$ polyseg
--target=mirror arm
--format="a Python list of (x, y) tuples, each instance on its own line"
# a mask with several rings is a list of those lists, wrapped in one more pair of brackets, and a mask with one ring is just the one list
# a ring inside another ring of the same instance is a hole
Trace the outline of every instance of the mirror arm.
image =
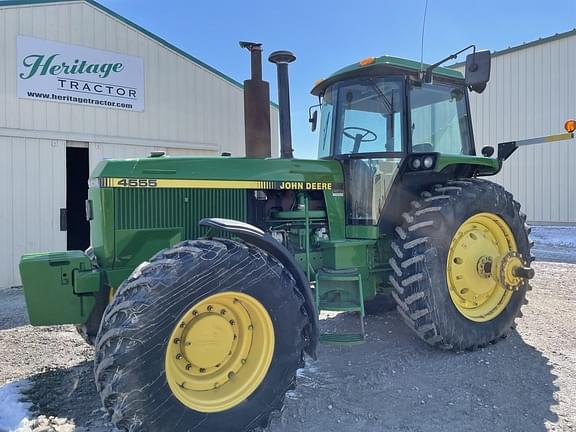
[(456, 59), (458, 55), (471, 48), (473, 48), (473, 53), (475, 53), (476, 49), (476, 45), (472, 44), (461, 50), (449, 56), (434, 64), (429, 66), (426, 70), (424, 76), (424, 82), (429, 84), (432, 80), (432, 74), (433, 70), (439, 66), (447, 61), (451, 60)]

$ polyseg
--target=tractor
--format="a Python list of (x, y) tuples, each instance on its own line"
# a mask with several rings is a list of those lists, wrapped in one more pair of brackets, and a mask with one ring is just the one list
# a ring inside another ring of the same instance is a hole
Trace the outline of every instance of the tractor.
[[(251, 54), (252, 77), (244, 82), (246, 157), (171, 157), (159, 151), (139, 159), (102, 161), (91, 175), (86, 209), (91, 228), (91, 247), (87, 250), (23, 255), (20, 268), (29, 317), (33, 325), (75, 324), (87, 341), (95, 345), (94, 379), (104, 407), (117, 429), (128, 431), (204, 431), (237, 432), (266, 427), (272, 414), (282, 408), (286, 392), (295, 386), (297, 372), (307, 356), (316, 358), (318, 343), (357, 344), (365, 341), (364, 318), (366, 311), (382, 309), (392, 299), (400, 317), (425, 344), (448, 350), (473, 350), (506, 337), (520, 313), (532, 276), (530, 231), (519, 205), (502, 186), (481, 178), (499, 173), (505, 160), (522, 144), (572, 138), (572, 134), (509, 142), (485, 147), (476, 155), (468, 97), (470, 91), (483, 92), (490, 76), (490, 52), (474, 49), (466, 58), (465, 74), (440, 65), (454, 56), (432, 65), (389, 56), (369, 57), (315, 83), (312, 93), (320, 102), (310, 110), (310, 122), (319, 135), (318, 160), (294, 160), (290, 132), (288, 65), (296, 58), (288, 51), (273, 52), (268, 59), (278, 66), (281, 158), (271, 158), (269, 84), (261, 79), (262, 45), (242, 41)], [(359, 328), (344, 332), (321, 333), (318, 315), (323, 310), (357, 313)]]

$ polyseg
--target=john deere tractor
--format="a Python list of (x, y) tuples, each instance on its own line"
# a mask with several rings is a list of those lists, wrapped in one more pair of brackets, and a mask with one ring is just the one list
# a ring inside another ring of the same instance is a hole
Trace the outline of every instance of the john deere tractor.
[[(506, 337), (519, 314), (533, 273), (527, 219), (510, 193), (499, 185), (481, 178), (499, 173), (505, 160), (522, 144), (569, 138), (571, 134), (498, 144), (497, 155), (489, 145), (476, 155), (468, 98), (469, 91), (481, 92), (489, 81), (490, 53), (474, 51), (467, 56), (465, 76), (452, 69), (387, 56), (366, 59), (340, 70), (315, 85), (311, 93), (320, 99), (309, 120), (319, 131), (318, 160), (298, 160), (292, 158), (287, 68), (295, 58), (289, 51), (274, 52), (269, 59), (278, 65), (281, 158), (270, 158), (269, 84), (261, 80), (261, 45), (242, 43), (252, 54), (252, 78), (245, 82), (246, 157), (171, 157), (158, 152), (141, 159), (102, 161), (91, 176), (87, 208), (92, 244), (90, 250), (25, 255), (20, 267), (31, 324), (37, 325), (76, 324), (85, 338), (95, 344), (95, 381), (104, 406), (117, 428), (127, 431), (247, 431), (267, 425), (272, 413), (281, 409), (286, 392), (295, 385), (296, 370), (304, 365), (305, 354), (315, 358), (319, 341), (350, 344), (364, 341), (364, 307), (378, 308), (381, 299), (394, 299), (399, 315), (425, 343), (442, 349), (473, 350)], [(320, 310), (357, 312), (359, 326), (346, 333), (320, 333), (318, 316)]]

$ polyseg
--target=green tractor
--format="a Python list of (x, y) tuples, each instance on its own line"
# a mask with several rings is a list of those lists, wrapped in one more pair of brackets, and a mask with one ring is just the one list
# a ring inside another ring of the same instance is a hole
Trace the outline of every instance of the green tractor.
[[(442, 349), (473, 350), (505, 337), (519, 314), (533, 273), (528, 225), (518, 203), (500, 185), (478, 178), (499, 173), (505, 159), (521, 144), (569, 138), (571, 134), (500, 144), (495, 158), (493, 147), (482, 148), (482, 156), (476, 156), (468, 98), (469, 89), (481, 93), (489, 79), (490, 53), (473, 51), (467, 58), (465, 76), (452, 69), (387, 56), (367, 59), (347, 67), (316, 84), (312, 91), (320, 103), (309, 119), (314, 127), (319, 126), (319, 160), (292, 159), (287, 67), (295, 56), (285, 51), (273, 53), (269, 59), (278, 65), (281, 158), (270, 158), (269, 88), (261, 78), (261, 45), (242, 43), (252, 54), (252, 79), (245, 81), (246, 157), (170, 157), (158, 152), (137, 160), (107, 160), (100, 163), (90, 179), (87, 215), (91, 225), (92, 247), (88, 250), (25, 255), (20, 266), (29, 317), (33, 325), (76, 324), (87, 340), (95, 344), (95, 382), (104, 406), (117, 428), (128, 431), (246, 431), (267, 425), (272, 413), (281, 409), (286, 392), (294, 386), (297, 369), (303, 367), (305, 354), (315, 358), (319, 341), (354, 344), (364, 341), (364, 307), (377, 308), (393, 297), (400, 316), (425, 343)], [(358, 330), (350, 333), (320, 333), (318, 315), (321, 310), (354, 311), (359, 314)]]

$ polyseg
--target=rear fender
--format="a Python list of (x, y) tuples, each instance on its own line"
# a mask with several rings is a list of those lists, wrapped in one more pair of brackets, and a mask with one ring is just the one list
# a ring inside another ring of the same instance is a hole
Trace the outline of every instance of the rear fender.
[(216, 218), (204, 218), (199, 223), (203, 226), (228, 232), (248, 243), (253, 245), (271, 254), (278, 259), (293, 276), (297, 283), (298, 290), (302, 295), (305, 301), (304, 306), (310, 321), (310, 332), (305, 350), (312, 358), (316, 359), (316, 353), (319, 337), (319, 324), (313, 296), (309, 281), (289, 251), (269, 234), (254, 226), (240, 221)]

